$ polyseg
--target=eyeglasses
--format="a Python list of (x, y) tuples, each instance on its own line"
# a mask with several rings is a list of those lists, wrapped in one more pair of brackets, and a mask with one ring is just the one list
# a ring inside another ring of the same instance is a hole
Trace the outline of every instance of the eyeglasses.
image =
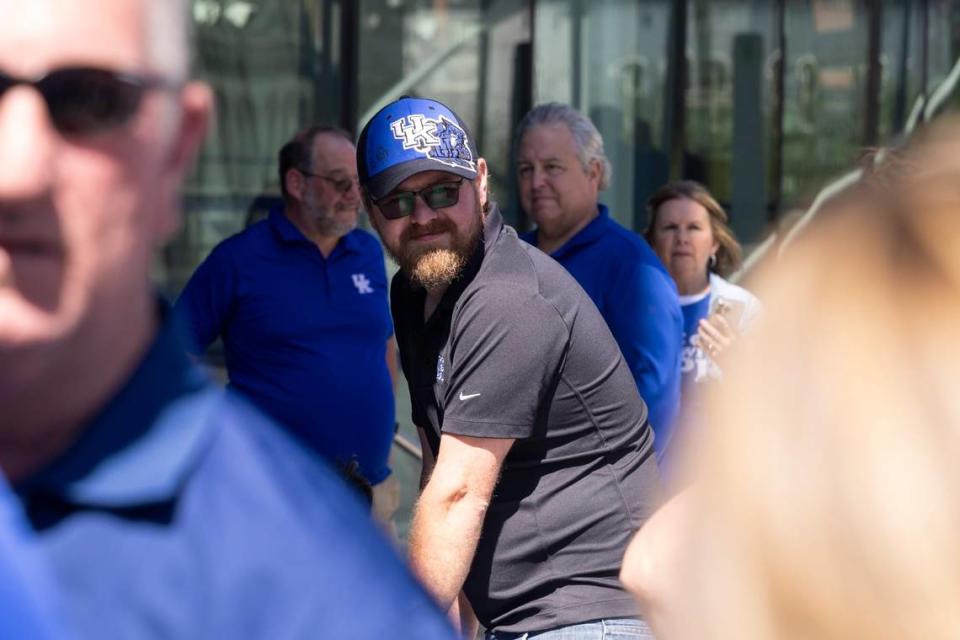
[(53, 125), (59, 133), (70, 136), (90, 135), (127, 124), (136, 113), (147, 90), (177, 88), (179, 84), (159, 77), (138, 75), (96, 68), (80, 67), (54, 69), (40, 77), (33, 79), (15, 77), (0, 71), (0, 98), (7, 91), (18, 85), (31, 86), (39, 92), (47, 106)]
[(411, 215), (414, 211), (416, 198), (419, 196), (429, 208), (435, 210), (449, 207), (457, 204), (459, 200), (460, 188), (465, 178), (458, 179), (460, 180), (435, 184), (418, 191), (406, 191), (393, 193), (375, 203), (379, 208), (384, 217), (391, 220), (395, 220)]
[(321, 179), (330, 183), (335, 191), (341, 194), (347, 194), (354, 185), (359, 185), (359, 181), (357, 177), (333, 177), (314, 173), (301, 169), (297, 168), (297, 171), (304, 175)]

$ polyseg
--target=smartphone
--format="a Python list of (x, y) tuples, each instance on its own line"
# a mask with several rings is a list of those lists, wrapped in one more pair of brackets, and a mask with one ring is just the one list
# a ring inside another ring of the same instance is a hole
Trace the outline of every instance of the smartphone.
[(717, 314), (723, 316), (732, 330), (739, 333), (740, 324), (745, 307), (744, 301), (733, 300), (719, 296), (712, 298), (708, 317)]

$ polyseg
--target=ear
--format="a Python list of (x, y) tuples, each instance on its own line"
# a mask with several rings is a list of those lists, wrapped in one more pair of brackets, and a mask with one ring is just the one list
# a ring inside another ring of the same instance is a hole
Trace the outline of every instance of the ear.
[(488, 199), (488, 179), (489, 177), (487, 163), (483, 157), (477, 159), (477, 178), (474, 180), (476, 185), (481, 207), (485, 209)]
[(303, 174), (293, 168), (287, 170), (284, 176), (284, 184), (286, 192), (298, 200), (303, 200), (304, 182), (304, 178)]
[(587, 172), (588, 178), (598, 191), (602, 182), (604, 168), (601, 162), (597, 158), (590, 161)]
[(158, 177), (161, 201), (157, 209), (162, 212), (154, 221), (153, 229), (155, 241), (160, 244), (166, 241), (179, 229), (180, 223), (179, 207), (179, 193), (186, 176), (192, 167), (210, 124), (213, 111), (213, 95), (208, 85), (198, 82), (189, 82), (178, 94), (179, 108), (178, 117), (173, 117), (171, 145), (168, 152), (162, 159), (164, 170), (163, 175)]
[(214, 99), (210, 87), (204, 83), (198, 82), (190, 82), (181, 90), (180, 99), (180, 107), (181, 111), (176, 140), (169, 160), (170, 166), (178, 175), (183, 176), (191, 169), (201, 145), (204, 140), (212, 118)]

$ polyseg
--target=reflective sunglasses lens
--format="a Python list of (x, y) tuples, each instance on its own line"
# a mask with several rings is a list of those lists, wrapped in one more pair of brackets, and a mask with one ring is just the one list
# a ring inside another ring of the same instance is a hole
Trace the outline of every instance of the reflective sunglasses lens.
[(381, 211), (386, 218), (393, 220), (405, 217), (413, 212), (415, 194), (399, 194), (387, 200), (383, 201), (379, 204)]
[(109, 71), (93, 69), (63, 69), (51, 73), (37, 85), (47, 102), (54, 124), (62, 134), (91, 134), (127, 123), (136, 112), (144, 92), (142, 87)]
[(424, 199), (428, 206), (434, 209), (445, 208), (457, 204), (459, 196), (460, 187), (460, 183), (453, 184), (439, 185), (432, 188), (424, 194)]

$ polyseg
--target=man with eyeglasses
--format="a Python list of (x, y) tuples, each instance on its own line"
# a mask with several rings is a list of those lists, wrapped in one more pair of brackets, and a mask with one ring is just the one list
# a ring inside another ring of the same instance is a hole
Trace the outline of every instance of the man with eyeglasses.
[(411, 565), (443, 607), (458, 611), (467, 637), (471, 637), (471, 607), (490, 639), (511, 638), (602, 638), (618, 632), (644, 638), (649, 632), (618, 580), (621, 557), (631, 536), (660, 502), (659, 477), (643, 403), (614, 338), (593, 303), (565, 269), (505, 226), (496, 204), (489, 198), (487, 166), (463, 121), (445, 105), (433, 100), (404, 97), (387, 105), (366, 124), (358, 141), (358, 170), (368, 213), (383, 242), (401, 268), (392, 283), (391, 303), (403, 370), (409, 383), (413, 415), (424, 451), (424, 485), (415, 512), (409, 540)]
[(328, 126), (311, 126), (295, 134), (279, 153), (279, 177), (284, 203), (265, 219), (219, 244), (193, 274), (178, 300), (177, 309), (182, 312), (197, 356), (218, 337), (222, 337), (230, 386), (245, 395), (319, 454), (344, 467), (356, 459), (361, 475), (374, 486), (374, 509), (382, 519), (388, 519), (394, 508), (395, 481), (386, 481), (395, 423), (392, 379), (395, 375), (395, 349), (389, 311), (383, 250), (373, 234), (356, 227), (360, 202), (354, 142), (344, 131)]
[[(382, 539), (365, 510), (336, 474), (243, 399), (215, 387), (188, 359), (170, 313), (149, 284), (156, 249), (177, 229), (177, 191), (202, 139), (212, 105), (209, 87), (187, 80), (187, 0), (0, 0), (0, 467), (13, 486), (64, 607), (67, 631), (77, 638), (115, 639), (192, 638), (451, 638), (445, 619)], [(362, 594), (363, 615), (356, 615), (357, 594)]]

